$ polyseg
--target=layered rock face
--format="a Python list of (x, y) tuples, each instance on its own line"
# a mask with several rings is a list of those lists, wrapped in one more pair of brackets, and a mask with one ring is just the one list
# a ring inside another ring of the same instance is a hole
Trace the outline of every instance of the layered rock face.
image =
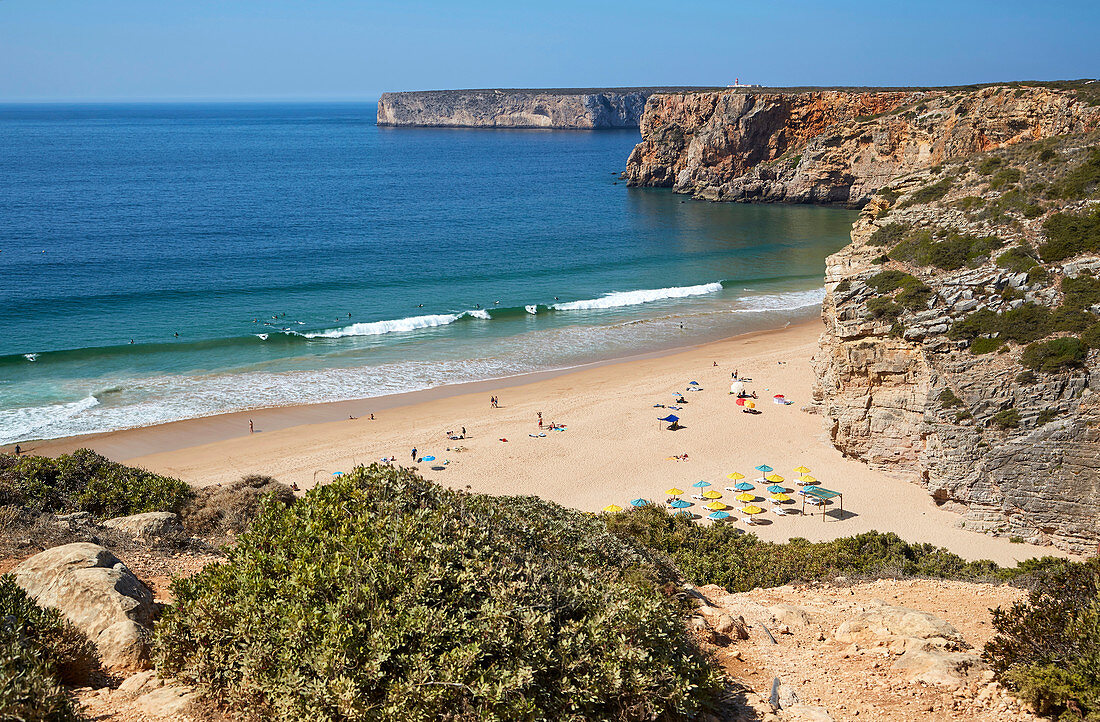
[[(1051, 217), (1086, 219), (1100, 197), (1095, 185), (1078, 184), (1083, 192), (1064, 189), (1100, 170), (1096, 133), (1024, 145), (899, 179), (871, 201), (853, 228), (851, 244), (827, 259), (824, 333), (813, 363), (816, 372), (815, 409), (827, 416), (832, 442), (846, 454), (920, 480), (937, 502), (963, 514), (965, 527), (1057, 546), (1073, 553), (1093, 553), (1100, 536), (1100, 355), (1095, 349), (1100, 332), (1100, 255), (1059, 252), (1050, 245)], [(1038, 351), (1059, 348), (1067, 355), (1037, 365)]]
[(1095, 123), (1096, 110), (1078, 101), (1073, 93), (1042, 87), (989, 87), (971, 91), (819, 91), (788, 93), (727, 91), (654, 95), (648, 99), (640, 128), (643, 138), (631, 154), (624, 175), (629, 185), (667, 187), (705, 200), (837, 204), (861, 208), (875, 191), (893, 178), (949, 160), (1027, 140), (1086, 130)]
[(638, 127), (647, 99), (660, 88), (639, 88), (635, 89), (595, 89), (580, 91), (498, 90), (464, 90), (384, 93), (378, 103), (377, 124), (383, 126), (462, 127), (592, 129)]

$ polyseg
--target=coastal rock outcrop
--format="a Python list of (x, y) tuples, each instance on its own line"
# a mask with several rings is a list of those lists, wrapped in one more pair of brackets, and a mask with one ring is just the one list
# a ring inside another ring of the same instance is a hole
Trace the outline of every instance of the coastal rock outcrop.
[(685, 89), (649, 88), (620, 88), (613, 89), (514, 90), (510, 89), (456, 90), (383, 93), (378, 103), (377, 124), (382, 126), (528, 128), (583, 129), (638, 128), (647, 99), (656, 92)]
[(1074, 92), (1043, 86), (993, 86), (969, 90), (959, 89), (777, 92), (733, 89), (701, 93), (657, 94), (648, 99), (641, 123), (642, 141), (634, 148), (623, 174), (629, 185), (667, 187), (704, 200), (836, 204), (861, 208), (877, 190), (897, 176), (957, 158), (1025, 141), (1088, 130), (1100, 121), (1100, 109), (1079, 100)]
[(40, 605), (57, 609), (71, 622), (88, 636), (96, 646), (103, 665), (114, 670), (139, 670), (147, 667), (155, 608), (152, 592), (116, 557), (103, 547), (94, 544), (80, 542), (52, 548), (28, 558), (13, 569), (12, 573), (17, 584)]
[(816, 376), (813, 409), (827, 416), (829, 433), (836, 448), (875, 467), (910, 476), (926, 487), (936, 502), (961, 514), (964, 527), (1055, 546), (1071, 552), (1091, 554), (1100, 538), (1100, 359), (1100, 237), (1093, 235), (1099, 222), (1100, 134), (1088, 133), (1024, 144), (943, 164), (896, 180), (873, 197), (852, 229), (852, 243), (826, 260), (825, 330), (813, 360)]

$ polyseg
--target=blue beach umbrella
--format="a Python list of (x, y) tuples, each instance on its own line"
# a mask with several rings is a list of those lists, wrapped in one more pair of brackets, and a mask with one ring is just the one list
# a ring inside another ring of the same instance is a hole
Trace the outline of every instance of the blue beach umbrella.
[(716, 511), (708, 514), (708, 518), (715, 519), (721, 519), (728, 518), (729, 514), (724, 511)]
[(631, 501), (630, 503), (632, 506), (639, 507), (645, 506), (649, 503), (645, 499), (639, 498)]
[(755, 469), (764, 473), (769, 473), (775, 470), (766, 464), (761, 464), (763, 465), (756, 466)]
[(436, 460), (436, 456), (425, 456), (421, 458), (424, 461), (432, 461)]
[(698, 488), (704, 488), (712, 485), (710, 483), (705, 481), (701, 480), (691, 486)]
[(679, 510), (672, 515), (675, 516), (681, 516), (689, 518), (693, 518), (693, 516), (690, 512), (683, 510)]
[(802, 491), (812, 491), (817, 489), (819, 487), (816, 485), (807, 485), (803, 487)]
[(751, 483), (745, 482), (740, 482), (736, 484), (735, 483), (734, 488), (740, 491), (748, 491), (754, 489), (754, 487)]
[(689, 384), (690, 385), (698, 386), (699, 384), (698, 382), (693, 380), (694, 381), (690, 381)]
[(658, 420), (662, 421), (675, 422), (679, 421), (679, 417), (675, 415), (671, 414)]
[(772, 494), (784, 493), (787, 491), (786, 488), (779, 485), (772, 485), (767, 488), (768, 492)]
[(333, 472), (332, 475), (334, 477), (339, 477), (343, 475), (343, 472)]
[(679, 509), (686, 508), (692, 506), (692, 503), (679, 499), (677, 499), (670, 503), (671, 507)]

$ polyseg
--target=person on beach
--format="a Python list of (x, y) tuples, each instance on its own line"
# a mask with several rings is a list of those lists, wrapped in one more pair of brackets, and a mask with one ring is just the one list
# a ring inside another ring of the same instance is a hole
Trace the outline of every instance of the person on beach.
[(543, 420), (542, 413), (540, 410), (537, 414), (538, 425), (539, 429), (543, 429)]
[(466, 434), (466, 429), (463, 425), (463, 427), (461, 427), (461, 438), (464, 439)]
[(371, 413), (370, 416), (370, 420), (375, 420), (375, 417), (373, 413)]
[(16, 457), (20, 456), (22, 450), (21, 449), (20, 445), (16, 444), (14, 448), (14, 454)]
[(252, 419), (250, 419), (249, 422), (249, 429), (250, 433), (254, 433), (254, 423)]
[(411, 456), (414, 461), (416, 460), (417, 456), (417, 449), (414, 447), (411, 451)]

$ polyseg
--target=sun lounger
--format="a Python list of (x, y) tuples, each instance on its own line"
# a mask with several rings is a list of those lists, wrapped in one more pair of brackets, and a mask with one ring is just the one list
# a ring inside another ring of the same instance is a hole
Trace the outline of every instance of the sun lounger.
[(748, 525), (756, 525), (757, 523), (753, 515), (749, 515), (740, 519)]
[(697, 495), (692, 495), (691, 498), (697, 500), (705, 500), (704, 496), (695, 494)]

